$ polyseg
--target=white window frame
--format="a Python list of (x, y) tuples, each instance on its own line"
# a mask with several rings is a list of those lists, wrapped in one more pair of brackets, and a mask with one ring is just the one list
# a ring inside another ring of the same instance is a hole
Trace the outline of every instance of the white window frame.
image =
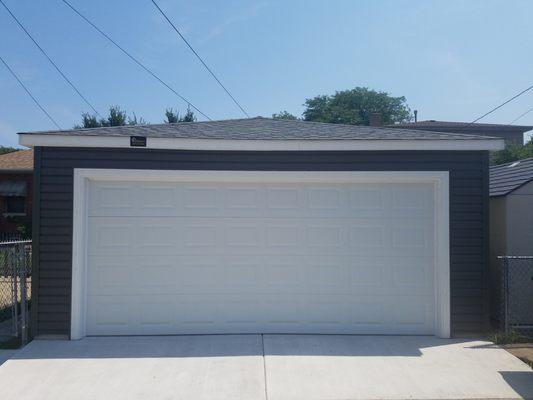
[(165, 182), (259, 182), (331, 183), (431, 183), (434, 188), (434, 202), (435, 284), (435, 335), (442, 338), (450, 338), (450, 272), (449, 237), (449, 171), (202, 171), (190, 170), (186, 171), (113, 169), (74, 169), (74, 179), (72, 271), (71, 306), (71, 324), (70, 339), (77, 340), (86, 336), (87, 281), (88, 199), (90, 181), (142, 181)]

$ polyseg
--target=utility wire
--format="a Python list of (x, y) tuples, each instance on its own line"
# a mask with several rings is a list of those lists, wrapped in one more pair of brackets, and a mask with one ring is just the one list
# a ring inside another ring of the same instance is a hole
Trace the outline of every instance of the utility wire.
[(51, 116), (45, 109), (32, 94), (29, 90), (19, 78), (16, 74), (1, 56), (0, 55), (0, 60), (21, 86), (31, 98), (34, 102), (53, 123), (60, 131), (62, 129), (59, 125)]
[(4, 2), (3, 0), (0, 0), (0, 2), (14, 20), (30, 39), (41, 52), (48, 60), (61, 76), (72, 88), (89, 107), (99, 116), (101, 116), (95, 108), (80, 91), (73, 83), (62, 71), (58, 66), (49, 56), (46, 52), (38, 43), (25, 27)]
[(532, 89), (533, 89), (533, 85), (532, 85), (517, 94), (512, 97), (501, 104), (482, 115), (471, 122), (465, 125), (464, 127), (466, 127), (478, 121), (492, 113), (520, 96), (525, 93)]
[(192, 46), (178, 29), (168, 17), (165, 13), (156, 2), (155, 0), (151, 0), (154, 5), (158, 10), (189, 48), (207, 70), (232, 100), (247, 117), (249, 117), (248, 113), (245, 110), (241, 105), (230, 92), (222, 83), (212, 70), (204, 61)]
[(525, 112), (520, 115), (508, 124), (511, 125), (523, 117), (528, 114), (532, 111), (533, 111), (533, 107), (529, 109)]
[(108, 35), (86, 17), (71, 4), (66, 0), (60, 0), (98, 32), (139, 66), (147, 72), (178, 97), (203, 116), (209, 120), (212, 119), (195, 106), (188, 100), (180, 94), (167, 83), (164, 81), (157, 75), (122, 47)]

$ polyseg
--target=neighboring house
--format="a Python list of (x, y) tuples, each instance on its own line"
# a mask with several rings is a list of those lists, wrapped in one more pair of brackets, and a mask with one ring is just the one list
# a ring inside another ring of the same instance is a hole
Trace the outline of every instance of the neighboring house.
[(0, 238), (5, 238), (15, 234), (19, 234), (21, 227), (26, 226), (26, 230), (31, 223), (32, 207), (33, 154), (33, 150), (20, 150), (0, 155)]
[(478, 123), (456, 122), (429, 120), (391, 125), (387, 125), (392, 128), (417, 129), (431, 131), (460, 133), (496, 137), (504, 139), (507, 143), (524, 144), (524, 133), (533, 129), (533, 126), (523, 126), (504, 124), (492, 124)]
[(533, 157), (505, 164), (490, 167), (490, 259), (491, 277), (492, 307), (492, 315), (495, 320), (501, 311), (501, 305), (498, 294), (501, 287), (501, 261), (496, 258), (503, 255), (517, 256), (533, 256)]
[(488, 183), (489, 151), (504, 148), (502, 139), (446, 133), (258, 118), (252, 119), (21, 133), (20, 144), (34, 148), (36, 176), (33, 295), (34, 331), (38, 336), (57, 335), (76, 339), (89, 335), (205, 334), (210, 333), (299, 333), (428, 334), (443, 337), (484, 330), (488, 324)]

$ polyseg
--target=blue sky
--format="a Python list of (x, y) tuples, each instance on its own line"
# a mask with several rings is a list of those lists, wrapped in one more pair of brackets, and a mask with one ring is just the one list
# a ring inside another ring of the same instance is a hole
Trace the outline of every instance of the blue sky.
[[(365, 1), (346, 0), (316, 1), (249, 0), (203, 1), (159, 0), (161, 6), (251, 115), (268, 116), (283, 109), (299, 115), (306, 98), (363, 85), (406, 98), (411, 108), (419, 110), (419, 119), (470, 121), (533, 83), (533, 1), (419, 1), (415, 0)], [(50, 55), (102, 114), (114, 103), (152, 123), (162, 123), (166, 107), (185, 109), (186, 105), (107, 42), (60, 1), (4, 0)], [(69, 0), (83, 13), (213, 119), (240, 118), (242, 114), (192, 55), (148, 0)], [(71, 128), (88, 108), (59, 76), (4, 10), (0, 7), (0, 53), (63, 128)], [(17, 144), (16, 131), (54, 129), (53, 125), (32, 102), (4, 68), (0, 64), (0, 145)], [(508, 123), (533, 105), (533, 95), (531, 91), (481, 122)], [(516, 124), (533, 124), (532, 112)]]

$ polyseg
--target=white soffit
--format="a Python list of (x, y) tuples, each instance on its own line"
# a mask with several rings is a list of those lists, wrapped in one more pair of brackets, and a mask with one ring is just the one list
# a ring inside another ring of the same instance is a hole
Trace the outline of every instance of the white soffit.
[(359, 139), (353, 140), (346, 139), (338, 140), (246, 140), (224, 139), (194, 139), (147, 137), (146, 147), (131, 147), (129, 136), (83, 136), (19, 134), (19, 145), (30, 147), (40, 146), (47, 147), (82, 147), (105, 148), (164, 149), (186, 150), (267, 151), (370, 151), (374, 150), (399, 151), (417, 150), (415, 151), (432, 150), (467, 151), (483, 150), (496, 151), (504, 148), (504, 141), (492, 139), (432, 140), (423, 139), (411, 140), (376, 140)]

